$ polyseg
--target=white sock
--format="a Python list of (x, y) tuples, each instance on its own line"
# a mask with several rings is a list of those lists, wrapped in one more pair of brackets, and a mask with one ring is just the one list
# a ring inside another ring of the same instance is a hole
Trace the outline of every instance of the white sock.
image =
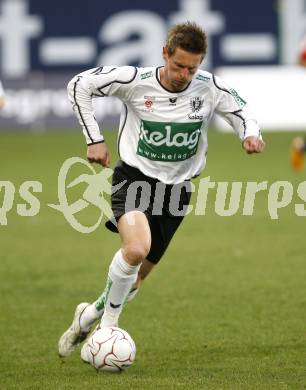
[(109, 289), (106, 298), (104, 312), (101, 322), (101, 326), (108, 326), (117, 325), (118, 319), (123, 307), (123, 305), (129, 293), (137, 279), (138, 272), (141, 264), (134, 266), (128, 264), (123, 257), (121, 249), (115, 255), (109, 268), (109, 272), (108, 276), (109, 280)]
[[(101, 318), (104, 312), (104, 304), (102, 309), (98, 310), (97, 308), (101, 302), (101, 298), (99, 298), (85, 309), (81, 316), (80, 321), (81, 328), (85, 331), (89, 330), (95, 321)], [(129, 292), (124, 303), (125, 304), (129, 302), (134, 299), (137, 294), (139, 290), (139, 288), (132, 288)], [(103, 292), (102, 296), (104, 300), (108, 293), (108, 289), (107, 289)], [(111, 320), (112, 322), (114, 321), (113, 316)], [(115, 319), (116, 320), (119, 318)]]

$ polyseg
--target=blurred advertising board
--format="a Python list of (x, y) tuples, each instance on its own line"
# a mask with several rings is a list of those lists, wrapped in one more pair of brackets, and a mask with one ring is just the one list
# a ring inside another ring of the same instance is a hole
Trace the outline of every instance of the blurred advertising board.
[[(5, 84), (5, 105), (0, 112), (0, 130), (15, 129), (31, 129), (34, 131), (44, 131), (47, 129), (61, 129), (76, 128), (78, 124), (67, 96), (66, 86), (72, 75), (57, 73), (31, 73), (28, 78), (15, 80), (7, 80)], [(101, 98), (93, 100), (97, 121), (103, 121), (103, 127), (108, 127), (112, 128), (118, 124), (121, 107), (121, 103), (118, 99), (110, 97), (106, 99)]]
[(203, 66), (210, 69), (221, 66), (258, 64), (265, 65), (292, 63), (296, 62), (296, 51), (302, 36), (306, 31), (306, 6), (304, 0), (259, 0), (252, 2), (241, 0), (229, 1), (221, 0), (156, 0), (151, 2), (118, 0), (113, 2), (102, 2), (98, 0), (77, 3), (73, 0), (62, 0), (59, 8), (50, 0), (0, 0), (0, 73), (2, 78), (21, 78), (33, 71), (56, 71), (76, 73), (83, 69), (103, 65), (120, 65), (127, 64), (144, 66), (161, 64), (161, 48), (170, 25), (187, 20), (195, 21), (205, 29), (209, 38), (209, 51)]
[[(305, 108), (306, 96), (306, 69), (299, 66), (291, 66), (248, 67), (227, 67), (216, 69), (217, 74), (225, 80), (236, 89), (241, 97), (249, 103), (251, 108), (259, 122), (263, 130), (284, 131), (306, 130), (306, 112)], [(223, 119), (216, 118), (216, 128), (226, 131), (231, 129)]]
[[(122, 0), (107, 3), (100, 0), (93, 0), (76, 4), (74, 0), (61, 0), (61, 7), (56, 7), (51, 0), (0, 0), (0, 76), (6, 91), (6, 105), (0, 114), (0, 129), (29, 128), (38, 129), (76, 127), (76, 122), (66, 95), (66, 83), (77, 73), (86, 69), (102, 65), (135, 65), (142, 66), (162, 64), (161, 48), (165, 40), (166, 32), (170, 25), (187, 20), (195, 21), (205, 29), (209, 38), (209, 50), (202, 67), (210, 71), (239, 67), (260, 66), (266, 67), (296, 63), (298, 47), (302, 37), (306, 32), (306, 2), (302, 0), (282, 0), (247, 2), (243, 0), (230, 1), (222, 0), (177, 0), (146, 2), (136, 0), (129, 2)], [(107, 127), (117, 125), (121, 102), (113, 99), (100, 99), (94, 103), (99, 105), (97, 116)], [(246, 96), (252, 98), (251, 92), (256, 90), (251, 77), (244, 79), (243, 86), (247, 87)], [(238, 89), (240, 82), (232, 84)], [(289, 114), (288, 122), (293, 123)]]

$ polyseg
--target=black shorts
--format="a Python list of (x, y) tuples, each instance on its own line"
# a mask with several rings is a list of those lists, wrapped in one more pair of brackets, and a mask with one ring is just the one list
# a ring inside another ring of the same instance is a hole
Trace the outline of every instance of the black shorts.
[[(117, 164), (114, 171), (112, 182), (113, 189), (111, 198), (112, 204), (112, 211), (117, 222), (122, 215), (130, 211), (137, 210), (143, 211), (148, 220), (151, 231), (152, 244), (147, 258), (152, 263), (157, 264), (166, 250), (173, 236), (183, 219), (191, 196), (190, 185), (190, 181), (186, 181), (182, 183), (174, 185), (166, 185), (156, 179), (151, 178), (145, 175), (138, 169), (130, 166), (120, 160)], [(105, 226), (112, 231), (117, 231), (115, 226), (109, 220)], [(117, 191), (115, 186), (119, 186), (121, 182), (121, 186)]]

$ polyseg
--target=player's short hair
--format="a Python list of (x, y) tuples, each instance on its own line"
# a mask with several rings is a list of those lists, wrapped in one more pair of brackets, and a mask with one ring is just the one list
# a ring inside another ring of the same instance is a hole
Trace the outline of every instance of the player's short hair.
[(188, 22), (175, 25), (169, 29), (166, 41), (166, 47), (168, 51), (169, 56), (173, 55), (176, 48), (180, 48), (188, 52), (197, 54), (201, 54), (205, 57), (207, 50), (207, 37), (205, 32), (200, 26), (193, 22), (188, 21)]

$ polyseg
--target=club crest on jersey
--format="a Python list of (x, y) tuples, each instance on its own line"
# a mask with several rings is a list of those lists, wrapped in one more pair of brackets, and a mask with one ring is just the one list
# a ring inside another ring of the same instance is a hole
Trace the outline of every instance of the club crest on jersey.
[(198, 119), (202, 120), (203, 119), (203, 115), (200, 115), (198, 114), (201, 109), (203, 105), (203, 99), (202, 99), (199, 97), (195, 97), (190, 99), (190, 104), (192, 112), (188, 115), (189, 119)]
[(144, 102), (144, 108), (141, 110), (144, 112), (153, 112), (154, 110), (153, 106), (154, 104), (155, 97), (148, 96), (144, 96), (145, 101)]

